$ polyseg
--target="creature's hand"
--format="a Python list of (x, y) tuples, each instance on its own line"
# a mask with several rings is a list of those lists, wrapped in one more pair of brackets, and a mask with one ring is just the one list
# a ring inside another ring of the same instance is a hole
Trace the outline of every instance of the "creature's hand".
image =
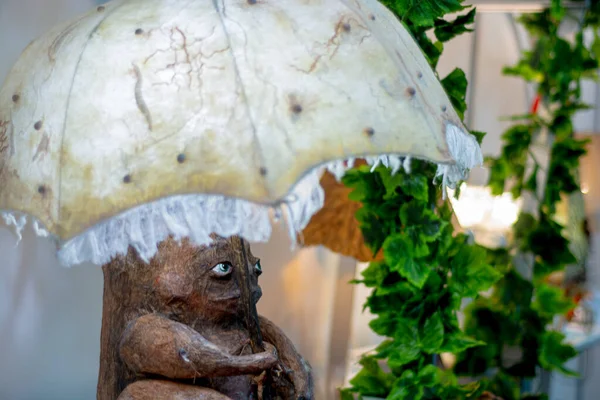
[(239, 368), (260, 373), (261, 372), (273, 368), (279, 362), (276, 348), (272, 345), (265, 342), (264, 345), (266, 351), (250, 355), (234, 356), (233, 364)]

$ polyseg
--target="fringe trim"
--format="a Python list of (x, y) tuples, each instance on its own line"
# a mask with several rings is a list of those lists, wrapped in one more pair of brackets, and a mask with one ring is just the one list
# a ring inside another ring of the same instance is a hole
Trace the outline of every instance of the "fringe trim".
[[(98, 224), (89, 230), (59, 246), (58, 259), (63, 265), (68, 267), (88, 262), (103, 266), (116, 256), (126, 254), (130, 245), (134, 248), (142, 259), (148, 262), (156, 254), (158, 244), (172, 235), (177, 241), (187, 237), (198, 246), (211, 244), (211, 233), (226, 237), (237, 234), (252, 242), (267, 242), (271, 235), (273, 222), (285, 221), (292, 244), (294, 249), (298, 235), (308, 224), (313, 215), (324, 206), (324, 192), (319, 182), (324, 170), (329, 170), (339, 181), (354, 164), (354, 158), (343, 161), (333, 162), (312, 171), (298, 183), (280, 205), (272, 207), (217, 195), (187, 195), (173, 196), (140, 206)], [(445, 194), (445, 187), (454, 188), (457, 182), (464, 179), (469, 169), (482, 163), (481, 151), (474, 137), (449, 124), (447, 130), (448, 145), (451, 155), (457, 161), (456, 165), (438, 165), (436, 180), (441, 179)], [(410, 174), (411, 158), (396, 156), (367, 157), (373, 171), (380, 164), (390, 168), (396, 173), (401, 167)], [(27, 222), (27, 216), (20, 213), (0, 212), (7, 225), (14, 226), (19, 243), (22, 238), (22, 232)], [(35, 234), (46, 238), (51, 235), (32, 217)]]

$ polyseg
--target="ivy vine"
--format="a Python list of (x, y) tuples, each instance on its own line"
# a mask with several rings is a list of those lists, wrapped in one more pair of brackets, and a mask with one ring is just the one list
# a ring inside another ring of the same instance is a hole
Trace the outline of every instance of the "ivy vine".
[[(376, 333), (387, 338), (374, 352), (363, 356), (360, 362), (362, 369), (351, 381), (351, 387), (341, 391), (343, 399), (351, 399), (355, 394), (401, 400), (477, 398), (484, 389), (478, 383), (460, 384), (453, 371), (439, 368), (434, 357), (444, 352), (457, 353), (485, 344), (461, 332), (457, 316), (463, 298), (476, 297), (501, 278), (501, 274), (489, 264), (486, 250), (470, 243), (466, 235), (455, 233), (451, 222), (452, 211), (447, 201), (443, 201), (440, 185), (434, 182), (435, 167), (426, 162), (413, 161), (411, 174), (401, 171), (392, 176), (390, 169), (380, 166), (373, 171), (366, 165), (349, 171), (342, 180), (345, 185), (353, 189), (350, 198), (363, 204), (357, 215), (366, 243), (375, 255), (383, 250), (383, 260), (371, 262), (357, 282), (373, 289), (365, 305), (376, 317), (369, 325)], [(435, 70), (445, 42), (469, 30), (475, 18), (475, 8), (450, 21), (442, 18), (447, 14), (466, 10), (461, 0), (383, 0), (384, 4), (397, 15), (414, 36), (431, 65)], [(461, 118), (465, 114), (467, 81), (463, 70), (455, 69), (441, 81)], [(480, 141), (484, 134), (476, 133)]]
[[(544, 394), (522, 394), (522, 381), (535, 377), (541, 368), (574, 374), (563, 367), (564, 363), (576, 355), (575, 349), (566, 343), (564, 334), (552, 329), (552, 323), (556, 315), (563, 315), (574, 306), (572, 301), (566, 298), (562, 289), (548, 284), (546, 279), (551, 273), (562, 270), (577, 260), (570, 250), (564, 227), (556, 222), (557, 205), (563, 197), (580, 190), (577, 174), (580, 158), (584, 155), (587, 141), (574, 138), (573, 116), (579, 111), (589, 107), (581, 101), (581, 84), (584, 79), (597, 79), (598, 60), (600, 55), (600, 39), (596, 30), (600, 25), (600, 0), (588, 1), (585, 10), (568, 11), (559, 0), (553, 0), (550, 7), (542, 12), (523, 16), (519, 19), (535, 42), (533, 49), (524, 53), (522, 59), (515, 65), (504, 69), (505, 75), (516, 76), (537, 85), (537, 93), (546, 114), (533, 113), (513, 118), (517, 123), (504, 133), (502, 153), (498, 158), (488, 160), (491, 172), (489, 185), (496, 196), (503, 193), (508, 187), (515, 198), (527, 192), (536, 200), (535, 212), (522, 212), (513, 228), (512, 241), (508, 248), (488, 251), (489, 262), (505, 271), (505, 276), (495, 285), (491, 296), (478, 298), (467, 308), (465, 332), (488, 344), (467, 350), (460, 356), (454, 372), (474, 376), (495, 371), (485, 382), (488, 388), (506, 400), (544, 398)], [(543, 130), (551, 133), (550, 161), (546, 167), (533, 155), (532, 146)], [(577, 21), (578, 27), (573, 40), (567, 40), (559, 34), (560, 25), (567, 20)], [(524, 259), (516, 256), (528, 254), (533, 262), (525, 266), (531, 277), (523, 277), (519, 263)], [(590, 28), (594, 30), (595, 40), (591, 46), (585, 46), (584, 31)], [(508, 362), (507, 351), (517, 349), (520, 356), (515, 363)], [(538, 187), (541, 176), (550, 177), (542, 188)], [(534, 168), (526, 168), (528, 160)]]

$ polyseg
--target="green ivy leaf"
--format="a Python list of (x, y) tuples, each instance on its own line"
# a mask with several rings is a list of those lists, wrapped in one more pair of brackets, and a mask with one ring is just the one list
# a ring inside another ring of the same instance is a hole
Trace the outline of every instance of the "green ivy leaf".
[(498, 396), (504, 399), (520, 399), (520, 383), (518, 378), (514, 377), (502, 372), (495, 374), (491, 380), (488, 386), (488, 390)]
[(573, 301), (566, 296), (563, 289), (545, 284), (538, 284), (536, 288), (535, 299), (532, 304), (532, 309), (536, 310), (543, 316), (550, 318), (557, 314), (563, 315), (574, 307)]
[(461, 69), (457, 68), (444, 78), (441, 82), (453, 105), (457, 113), (462, 120), (464, 118), (464, 114), (467, 108), (466, 102), (467, 84), (466, 74)]
[(400, 173), (403, 177), (401, 189), (407, 196), (410, 196), (419, 201), (424, 202), (428, 201), (429, 197), (428, 181), (426, 176), (421, 174), (413, 174), (405, 175), (404, 173)]
[(461, 5), (461, 0), (382, 0), (382, 3), (389, 7), (392, 11), (404, 21), (418, 27), (430, 27), (434, 26), (434, 21), (445, 14), (457, 12), (463, 10), (465, 7)]
[(420, 354), (419, 348), (416, 345), (412, 346), (410, 344), (400, 343), (395, 343), (390, 347), (388, 348), (387, 359), (388, 365), (393, 369), (397, 369), (404, 366), (409, 363), (419, 358)]
[(487, 290), (497, 281), (502, 277), (502, 274), (487, 264), (487, 255), (485, 250), (481, 247), (466, 245), (460, 246), (460, 249), (452, 259), (450, 264), (452, 275), (449, 282), (453, 289), (457, 291), (466, 297), (475, 297), (481, 292)]
[(477, 340), (473, 338), (468, 336), (462, 332), (458, 331), (451, 335), (446, 337), (443, 345), (440, 350), (442, 352), (446, 352), (456, 354), (461, 353), (470, 348), (481, 346), (487, 344), (483, 341)]
[(554, 213), (556, 209), (556, 205), (561, 199), (561, 194), (570, 194), (579, 190), (579, 186), (576, 176), (573, 171), (577, 171), (580, 157), (586, 154), (587, 140), (577, 140), (572, 138), (568, 138), (554, 143), (551, 155), (551, 162), (549, 167), (548, 176), (553, 177), (548, 182), (544, 199), (544, 204), (550, 213)]
[(518, 64), (512, 67), (505, 67), (502, 71), (504, 75), (511, 76), (518, 76), (529, 82), (534, 82), (539, 83), (543, 82), (545, 77), (543, 73), (535, 69), (526, 61), (520, 61)]
[(467, 32), (471, 32), (474, 31), (466, 26), (473, 24), (475, 20), (476, 8), (472, 8), (467, 14), (459, 16), (454, 21), (447, 21), (443, 19), (439, 19), (435, 21), (435, 26), (434, 33), (438, 40), (442, 42), (447, 42), (455, 37)]
[(524, 189), (528, 190), (535, 194), (537, 193), (538, 184), (537, 183), (537, 179), (540, 169), (539, 165), (536, 162), (534, 169), (531, 174), (524, 186)]
[(350, 380), (350, 383), (356, 391), (366, 396), (385, 397), (391, 389), (394, 377), (391, 374), (385, 373), (378, 364), (378, 360), (371, 356), (365, 356), (360, 361), (360, 363), (363, 367), (355, 377)]
[(596, 31), (594, 34), (594, 39), (591, 49), (594, 54), (596, 59), (600, 59), (600, 37)]
[(393, 175), (392, 174), (389, 168), (381, 167), (376, 168), (376, 173), (378, 174), (385, 189), (385, 195), (383, 196), (383, 200), (395, 200), (399, 195), (405, 182), (406, 175), (399, 171), (399, 172)]
[(385, 260), (392, 270), (397, 272), (418, 288), (422, 288), (432, 270), (425, 262), (414, 258), (424, 256), (418, 249), (413, 247), (413, 242), (403, 234), (397, 234), (388, 237), (385, 241), (383, 247)]
[(369, 322), (370, 328), (376, 333), (382, 336), (392, 336), (396, 330), (398, 323), (394, 316), (389, 313), (381, 313), (375, 318)]
[(421, 369), (418, 373), (418, 376), (417, 376), (419, 384), (425, 387), (431, 387), (439, 383), (440, 379), (440, 371), (435, 365), (429, 364)]
[(549, 400), (549, 396), (546, 394), (526, 394), (520, 399), (523, 400)]
[(412, 370), (405, 370), (402, 374), (394, 383), (392, 390), (386, 400), (420, 400), (423, 396), (424, 388), (419, 383), (418, 378)]
[(523, 212), (519, 214), (518, 218), (513, 227), (514, 236), (516, 240), (523, 240), (527, 238), (530, 234), (537, 226), (537, 221), (533, 215), (529, 213)]
[(363, 167), (357, 168), (347, 171), (342, 180), (345, 186), (354, 189), (349, 196), (350, 200), (361, 202), (367, 201), (372, 199), (376, 200), (383, 196), (384, 191), (380, 184), (377, 175), (370, 173), (370, 167), (365, 166)]
[(340, 396), (340, 400), (354, 400), (354, 395), (352, 390), (347, 388), (345, 389), (341, 389), (339, 390)]
[(420, 346), (423, 351), (429, 354), (433, 354), (438, 353), (444, 341), (444, 327), (441, 314), (437, 312), (426, 321), (420, 335)]
[(368, 287), (377, 287), (382, 285), (389, 273), (389, 269), (384, 262), (375, 261), (370, 263), (368, 267), (361, 272), (364, 279), (361, 281)]
[(387, 359), (388, 366), (393, 370), (398, 369), (418, 359), (420, 355), (420, 351), (418, 347), (418, 343), (413, 339), (404, 342), (400, 340), (386, 340), (377, 347), (376, 352), (376, 358)]
[(575, 262), (575, 258), (569, 249), (569, 244), (567, 239), (562, 234), (563, 227), (542, 212), (539, 222), (536, 227), (532, 230), (522, 248), (530, 251), (538, 255), (545, 263), (552, 264), (569, 264)]
[(361, 231), (366, 244), (373, 254), (377, 254), (381, 248), (388, 234), (389, 229), (387, 225), (390, 222), (380, 218), (365, 204), (355, 214), (356, 219), (360, 224)]
[(565, 15), (566, 12), (564, 7), (562, 6), (561, 1), (562, 0), (552, 0), (551, 2), (551, 6), (550, 11), (552, 18), (553, 18), (557, 21), (556, 23), (560, 22)]
[(503, 306), (508, 313), (515, 312), (516, 310), (529, 307), (533, 294), (533, 284), (519, 275), (516, 271), (510, 269), (496, 285), (493, 297), (495, 301)]
[(445, 399), (478, 399), (481, 394), (482, 394), (484, 389), (481, 385), (481, 383), (476, 381), (468, 384), (461, 385), (455, 384), (451, 386), (442, 387), (440, 391), (440, 398)]
[(565, 362), (577, 355), (577, 351), (572, 346), (562, 343), (566, 336), (560, 332), (552, 331), (548, 331), (543, 335), (540, 349), (539, 358), (541, 366), (549, 370), (558, 370), (567, 375), (574, 376), (578, 375), (574, 372), (568, 370), (563, 366)]
[(491, 159), (488, 157), (486, 157), (486, 164), (489, 165), (490, 175), (488, 185), (490, 187), (492, 195), (497, 196), (504, 194), (506, 184), (506, 180), (508, 176), (507, 172), (508, 168), (504, 159), (503, 158), (495, 159)]
[(429, 254), (429, 249), (426, 243), (435, 241), (438, 238), (442, 228), (446, 222), (442, 220), (429, 209), (425, 208), (425, 204), (414, 200), (402, 205), (400, 209), (400, 219), (405, 228), (406, 232), (409, 236), (416, 247), (423, 246), (423, 250), (415, 253), (416, 257), (423, 257)]
[(475, 131), (471, 130), (470, 133), (475, 136), (476, 139), (479, 145), (481, 145), (483, 140), (487, 133), (478, 131)]
[(537, 282), (541, 281), (549, 275), (557, 271), (563, 270), (565, 266), (563, 264), (547, 263), (539, 259), (534, 262), (534, 278)]
[(414, 37), (427, 59), (431, 67), (435, 69), (439, 61), (439, 59), (443, 50), (443, 44), (440, 42), (433, 43), (429, 38), (427, 34), (428, 28), (421, 28), (413, 26), (412, 27), (411, 31)]
[(387, 399), (408, 400), (419, 399), (423, 398), (425, 392), (424, 388), (430, 388), (435, 386), (440, 382), (441, 372), (438, 368), (430, 364), (419, 370), (417, 374), (411, 370), (405, 370), (399, 378), (394, 383), (392, 391)]

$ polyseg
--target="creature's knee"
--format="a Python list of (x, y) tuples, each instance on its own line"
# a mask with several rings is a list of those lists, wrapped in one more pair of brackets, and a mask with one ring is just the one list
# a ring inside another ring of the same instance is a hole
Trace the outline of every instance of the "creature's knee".
[(142, 380), (130, 384), (120, 395), (117, 400), (168, 400), (172, 399), (185, 400), (231, 400), (230, 398), (218, 392), (211, 389), (174, 382), (157, 380)]

